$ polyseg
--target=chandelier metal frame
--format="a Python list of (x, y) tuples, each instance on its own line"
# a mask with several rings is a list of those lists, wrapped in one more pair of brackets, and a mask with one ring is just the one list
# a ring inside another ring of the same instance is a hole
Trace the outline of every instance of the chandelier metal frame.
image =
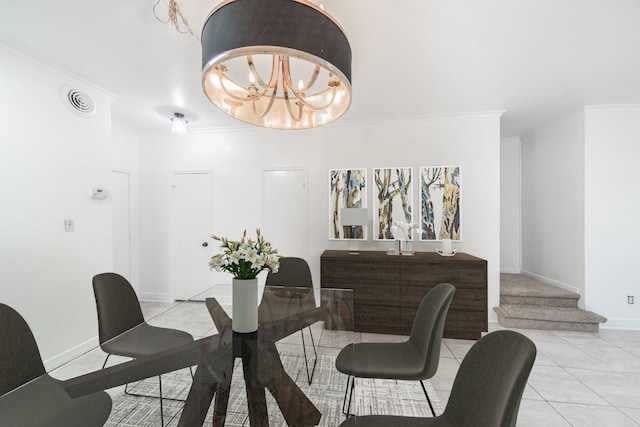
[[(202, 32), (202, 83), (205, 94), (220, 109), (231, 116), (251, 124), (278, 129), (307, 129), (326, 124), (342, 116), (351, 104), (351, 49), (344, 31), (337, 21), (319, 6), (306, 0), (228, 0), (217, 5), (206, 20)], [(311, 74), (297, 85), (292, 81), (291, 58), (310, 63)], [(254, 56), (267, 55), (272, 57), (271, 74), (262, 76), (256, 66)], [(229, 67), (245, 62), (249, 82), (240, 82), (230, 76)], [(327, 84), (319, 89), (313, 86), (320, 80)]]

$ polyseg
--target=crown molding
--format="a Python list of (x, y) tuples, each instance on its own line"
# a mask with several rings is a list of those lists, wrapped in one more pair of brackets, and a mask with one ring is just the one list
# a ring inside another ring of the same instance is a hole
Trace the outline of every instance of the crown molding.
[[(494, 110), (490, 111), (472, 112), (453, 114), (440, 114), (416, 116), (376, 118), (364, 119), (340, 119), (323, 126), (309, 129), (299, 130), (296, 132), (316, 132), (331, 128), (361, 126), (371, 127), (385, 125), (398, 125), (431, 121), (475, 119), (500, 118), (506, 110)], [(219, 127), (197, 128), (190, 127), (188, 130), (188, 135), (226, 133), (272, 132), (290, 132), (289, 130), (273, 129), (252, 126), (241, 123), (237, 126), (225, 126)], [(165, 131), (152, 131), (139, 133), (140, 135), (149, 136), (170, 134), (170, 130)]]
[(584, 113), (597, 112), (640, 112), (640, 104), (613, 104), (611, 105), (589, 105), (584, 107)]
[(336, 126), (365, 125), (370, 126), (381, 125), (385, 124), (389, 125), (404, 124), (431, 121), (474, 119), (499, 118), (508, 110), (488, 110), (490, 111), (468, 112), (445, 114), (437, 114), (395, 117), (385, 117), (362, 119), (343, 119), (338, 122), (334, 122)]
[(501, 137), (500, 140), (501, 143), (520, 143), (521, 141), (520, 137)]
[(69, 83), (77, 84), (86, 89), (90, 89), (92, 92), (96, 92), (103, 97), (107, 98), (109, 101), (113, 101), (116, 97), (114, 94), (95, 84), (75, 74), (68, 70), (32, 53), (28, 53), (21, 49), (15, 46), (12, 46), (3, 41), (4, 42), (0, 42), (0, 49), (4, 50), (9, 53), (48, 71), (64, 79), (69, 81)]

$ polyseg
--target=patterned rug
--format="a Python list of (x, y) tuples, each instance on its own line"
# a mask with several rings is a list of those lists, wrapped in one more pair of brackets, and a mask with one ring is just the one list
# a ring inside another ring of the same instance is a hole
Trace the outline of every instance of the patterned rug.
[[(347, 377), (335, 370), (335, 357), (319, 355), (317, 365), (312, 384), (308, 386), (303, 355), (280, 354), (285, 370), (323, 414), (319, 426), (337, 426), (346, 418), (342, 413), (342, 404), (346, 385)], [(391, 414), (426, 417), (430, 416), (430, 411), (419, 382), (386, 380), (372, 380), (358, 379), (351, 408), (357, 414)], [(127, 427), (160, 426), (159, 399), (129, 396), (121, 393), (113, 397), (113, 407), (110, 418), (105, 425)], [(235, 368), (226, 421), (226, 426), (232, 427), (249, 425), (241, 362), (237, 361)], [(189, 369), (162, 375), (163, 396), (185, 399), (192, 381)], [(184, 403), (164, 400), (164, 424), (176, 427)], [(158, 395), (158, 381), (157, 376), (131, 385), (128, 390), (136, 393)], [(267, 404), (269, 409), (271, 426), (287, 426), (272, 396), (267, 392)], [(428, 392), (438, 414), (442, 412), (442, 406), (431, 384), (425, 381)], [(204, 425), (212, 425), (211, 410)]]

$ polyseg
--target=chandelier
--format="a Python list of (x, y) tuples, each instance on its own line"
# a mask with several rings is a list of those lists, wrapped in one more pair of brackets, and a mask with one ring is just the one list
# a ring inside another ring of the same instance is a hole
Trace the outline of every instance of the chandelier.
[(202, 83), (205, 94), (215, 106), (232, 117), (254, 125), (277, 129), (307, 129), (330, 123), (344, 114), (351, 104), (351, 48), (344, 32), (336, 20), (317, 5), (306, 0), (227, 0), (216, 6), (207, 19), (202, 30)]
[(172, 24), (179, 33), (184, 34), (189, 34), (198, 39), (198, 38), (190, 26), (187, 17), (183, 14), (179, 5), (176, 0), (169, 0), (166, 18), (161, 17), (158, 13), (157, 9), (161, 0), (157, 0), (153, 7), (153, 13), (156, 19), (161, 22), (166, 24), (168, 23)]

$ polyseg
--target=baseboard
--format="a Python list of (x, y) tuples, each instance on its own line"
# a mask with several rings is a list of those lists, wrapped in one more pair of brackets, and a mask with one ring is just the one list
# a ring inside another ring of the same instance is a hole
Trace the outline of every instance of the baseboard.
[(97, 336), (90, 339), (85, 342), (78, 345), (64, 352), (43, 361), (45, 368), (47, 372), (59, 367), (72, 360), (78, 357), (87, 352), (97, 348), (99, 344), (98, 338)]
[(553, 285), (568, 291), (581, 295), (580, 290), (573, 286), (537, 274), (523, 270), (521, 273), (522, 274), (548, 284)]
[(628, 330), (640, 330), (640, 319), (633, 319), (611, 318), (607, 318), (607, 323), (600, 323), (600, 329), (605, 329)]
[(508, 269), (501, 269), (500, 273), (509, 274), (520, 274), (522, 273), (521, 270), (517, 269), (512, 269), (514, 270)]
[(156, 301), (174, 301), (174, 299), (172, 295), (167, 293), (139, 293), (137, 297), (141, 300)]

